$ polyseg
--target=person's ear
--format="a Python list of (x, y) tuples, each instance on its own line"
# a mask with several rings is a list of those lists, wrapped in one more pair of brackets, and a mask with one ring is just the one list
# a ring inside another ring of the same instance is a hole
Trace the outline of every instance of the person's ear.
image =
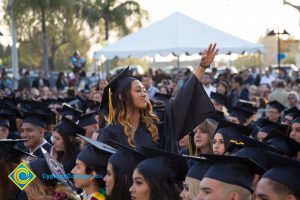
[(290, 195), (287, 196), (286, 200), (297, 200), (295, 196), (290, 194)]
[(230, 194), (230, 200), (240, 200), (241, 199), (239, 194), (236, 192), (234, 192)]

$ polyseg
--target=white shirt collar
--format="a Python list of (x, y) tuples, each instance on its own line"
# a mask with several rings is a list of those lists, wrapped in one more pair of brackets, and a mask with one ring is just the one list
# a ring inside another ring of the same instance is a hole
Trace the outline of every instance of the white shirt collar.
[(48, 142), (44, 139), (43, 138), (43, 142), (37, 147), (36, 147), (32, 152), (29, 148), (30, 154), (32, 154), (41, 147)]

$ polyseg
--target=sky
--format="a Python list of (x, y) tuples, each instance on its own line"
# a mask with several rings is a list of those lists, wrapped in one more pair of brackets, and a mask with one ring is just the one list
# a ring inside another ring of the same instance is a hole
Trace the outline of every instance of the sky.
[[(266, 29), (285, 29), (293, 36), (298, 39), (300, 39), (300, 29), (299, 25), (300, 15), (296, 9), (287, 5), (283, 5), (283, 0), (137, 0), (143, 8), (149, 12), (150, 18), (146, 25), (157, 21), (166, 17), (174, 12), (180, 12), (206, 24), (251, 42), (257, 42), (259, 36), (265, 33)], [(300, 6), (300, 0), (286, 0), (289, 2)]]

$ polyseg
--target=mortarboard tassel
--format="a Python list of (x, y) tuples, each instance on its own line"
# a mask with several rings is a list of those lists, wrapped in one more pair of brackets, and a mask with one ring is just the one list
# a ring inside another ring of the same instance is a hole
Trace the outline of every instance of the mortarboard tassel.
[(109, 107), (108, 120), (107, 118), (108, 124), (112, 124), (114, 119), (114, 112), (112, 102), (112, 95), (111, 88), (109, 88), (109, 96), (108, 94), (109, 98)]

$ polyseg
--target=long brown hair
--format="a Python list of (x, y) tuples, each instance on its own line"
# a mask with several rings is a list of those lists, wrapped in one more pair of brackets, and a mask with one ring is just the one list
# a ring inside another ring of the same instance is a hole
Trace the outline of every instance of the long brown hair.
[(61, 132), (63, 131), (57, 131), (62, 138), (63, 139), (64, 147), (65, 147), (64, 152), (60, 151), (57, 152), (58, 157), (57, 158), (58, 161), (62, 163), (67, 161), (73, 158), (72, 156), (74, 156), (74, 150), (78, 145), (79, 147), (79, 142), (76, 138), (71, 135), (71, 133)]
[(17, 186), (10, 180), (9, 180), (8, 176), (17, 166), (17, 164), (13, 162), (6, 162), (2, 160), (0, 160), (0, 170), (1, 168), (0, 179), (1, 184), (0, 191), (0, 199), (10, 200), (14, 200), (16, 197), (16, 193), (18, 190)]
[[(135, 136), (135, 132), (138, 127), (133, 126), (132, 117), (134, 108), (134, 104), (133, 99), (131, 95), (131, 84), (128, 84), (125, 88), (120, 94), (116, 93), (112, 94), (113, 114), (113, 116), (114, 122), (109, 122), (109, 124), (116, 123), (118, 123), (124, 127), (124, 131), (127, 137), (128, 137), (128, 141), (129, 145), (134, 146), (133, 141)], [(150, 132), (153, 141), (157, 141), (158, 139), (158, 129), (156, 125), (153, 123), (159, 123), (159, 118), (153, 113), (153, 109), (151, 104), (149, 100), (148, 100), (146, 109), (140, 111), (140, 122), (146, 123), (146, 127), (149, 132)]]

